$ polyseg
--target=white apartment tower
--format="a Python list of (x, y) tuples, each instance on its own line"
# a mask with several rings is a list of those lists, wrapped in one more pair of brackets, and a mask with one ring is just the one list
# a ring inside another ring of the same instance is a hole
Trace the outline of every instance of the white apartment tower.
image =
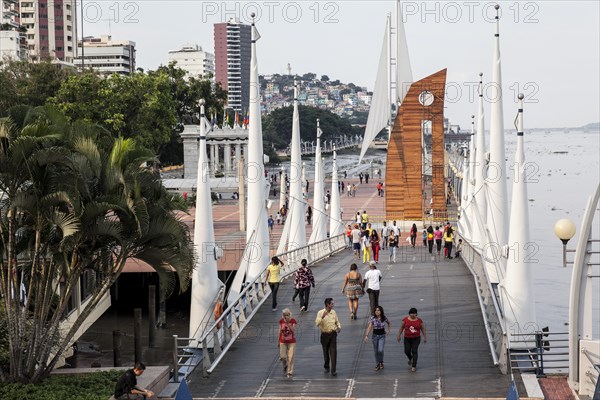
[(27, 60), (27, 48), (26, 35), (23, 28), (19, 24), (19, 0), (0, 0), (0, 61), (9, 60)]
[(180, 50), (172, 50), (168, 52), (168, 57), (169, 63), (175, 61), (177, 66), (187, 72), (186, 77), (193, 77), (198, 79), (211, 77), (209, 78), (214, 82), (215, 68), (215, 59), (214, 54), (203, 51), (202, 47), (197, 44), (190, 44), (188, 45), (184, 45)]
[(73, 64), (76, 55), (77, 31), (77, 13), (75, 0), (19, 0), (20, 25), (26, 29), (29, 57), (33, 61), (47, 59), (68, 64)]
[[(76, 67), (91, 68), (103, 73), (108, 74), (116, 73), (121, 74), (129, 74), (135, 71), (136, 51), (136, 43), (128, 40), (112, 40), (111, 36), (107, 35), (103, 35), (99, 38), (93, 37), (86, 37), (78, 43), (79, 55), (76, 59)], [(83, 63), (81, 59), (83, 54)], [(81, 48), (83, 45), (83, 52)]]

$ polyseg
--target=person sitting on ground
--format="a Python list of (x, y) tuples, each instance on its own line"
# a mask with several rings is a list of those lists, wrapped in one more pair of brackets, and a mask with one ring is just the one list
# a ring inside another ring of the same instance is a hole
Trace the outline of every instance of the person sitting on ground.
[(141, 362), (136, 362), (133, 368), (126, 371), (119, 379), (115, 387), (114, 396), (116, 400), (144, 400), (152, 398), (155, 394), (151, 391), (137, 387), (137, 377), (142, 375), (147, 367)]
[(462, 239), (459, 239), (456, 247), (455, 254), (455, 258), (459, 258), (461, 257), (462, 249), (463, 244)]

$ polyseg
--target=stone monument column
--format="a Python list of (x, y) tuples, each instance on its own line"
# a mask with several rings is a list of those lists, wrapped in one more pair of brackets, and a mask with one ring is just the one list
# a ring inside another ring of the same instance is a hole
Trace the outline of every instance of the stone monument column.
[[(235, 144), (235, 155), (236, 163), (240, 163), (239, 162), (241, 159), (242, 150), (242, 146), (240, 142), (239, 142)], [(236, 168), (235, 176), (238, 177), (239, 175), (239, 168)]]
[(226, 177), (231, 175), (232, 171), (231, 170), (231, 144), (227, 143), (224, 146), (224, 170), (225, 168), (224, 174)]

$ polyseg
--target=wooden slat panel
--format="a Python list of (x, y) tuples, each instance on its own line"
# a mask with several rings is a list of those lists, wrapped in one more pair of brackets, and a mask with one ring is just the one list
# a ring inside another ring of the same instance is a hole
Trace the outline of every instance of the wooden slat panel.
[[(388, 150), (386, 168), (386, 214), (393, 214), (403, 213), (406, 220), (422, 220), (424, 211), (423, 199), (422, 154), (422, 121), (427, 120), (432, 121), (432, 157), (433, 167), (432, 176), (433, 210), (438, 211), (446, 211), (444, 177), (444, 139), (443, 124), (446, 68), (417, 82), (413, 83), (402, 104), (393, 126)], [(424, 107), (419, 101), (420, 94), (424, 91), (430, 91), (434, 97), (433, 104)]]

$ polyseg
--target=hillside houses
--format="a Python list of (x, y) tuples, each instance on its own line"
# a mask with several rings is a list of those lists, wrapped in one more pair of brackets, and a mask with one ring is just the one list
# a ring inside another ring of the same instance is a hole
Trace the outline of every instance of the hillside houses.
[(315, 74), (309, 73), (302, 76), (281, 75), (277, 74), (260, 76), (261, 94), (261, 106), (263, 113), (267, 114), (276, 109), (292, 106), (293, 97), (293, 83), (294, 79), (300, 82), (301, 90), (298, 98), (299, 104), (328, 110), (340, 116), (351, 117), (359, 114), (363, 116), (368, 112), (372, 97), (372, 93), (367, 91), (366, 87), (360, 87), (353, 84), (343, 84), (339, 80), (331, 81), (325, 76), (318, 80)]

